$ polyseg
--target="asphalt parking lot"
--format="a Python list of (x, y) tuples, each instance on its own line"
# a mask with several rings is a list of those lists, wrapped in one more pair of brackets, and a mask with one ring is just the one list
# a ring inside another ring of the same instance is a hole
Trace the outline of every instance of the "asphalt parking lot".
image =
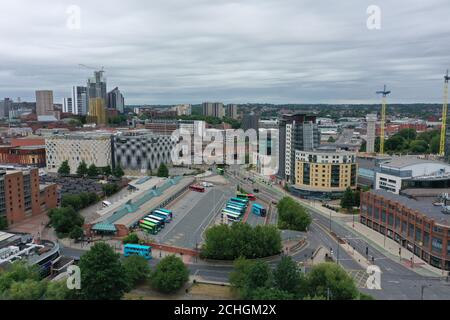
[(206, 189), (205, 193), (189, 191), (181, 198), (168, 207), (173, 213), (173, 221), (167, 224), (154, 238), (157, 242), (169, 245), (187, 248), (194, 248), (202, 243), (202, 234), (214, 219), (220, 212), (224, 206), (225, 202), (233, 195), (234, 189), (229, 186), (216, 186)]

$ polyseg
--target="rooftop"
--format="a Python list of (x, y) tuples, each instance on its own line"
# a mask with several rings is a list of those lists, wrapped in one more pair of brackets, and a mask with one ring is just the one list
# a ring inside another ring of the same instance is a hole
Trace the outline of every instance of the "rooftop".
[(431, 219), (438, 223), (443, 225), (450, 226), (450, 215), (442, 213), (442, 207), (437, 205), (433, 205), (433, 202), (436, 202), (437, 198), (435, 197), (430, 197), (414, 198), (396, 194), (380, 189), (378, 190), (370, 190), (373, 194), (384, 197), (386, 199), (397, 202), (402, 205), (418, 212), (422, 215)]
[(399, 169), (414, 165), (430, 163), (438, 164), (447, 165), (446, 163), (434, 160), (423, 159), (415, 157), (403, 156), (401, 157), (397, 157), (391, 158), (391, 159), (381, 163), (381, 166), (384, 166)]

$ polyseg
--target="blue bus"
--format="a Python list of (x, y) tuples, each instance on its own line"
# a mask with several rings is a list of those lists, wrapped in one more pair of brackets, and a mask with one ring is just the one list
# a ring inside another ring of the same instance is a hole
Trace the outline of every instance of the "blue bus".
[(151, 252), (152, 254), (151, 246), (134, 244), (125, 244), (124, 247), (124, 256), (127, 257), (133, 255), (138, 255), (143, 257), (148, 260), (152, 258)]
[(227, 204), (228, 204), (241, 207), (245, 208), (247, 206), (244, 204), (239, 202), (235, 202), (230, 200), (230, 201), (227, 202)]
[(242, 213), (245, 211), (245, 208), (233, 206), (234, 205), (228, 205), (227, 204), (226, 209), (236, 210)]
[(248, 203), (248, 200), (235, 197), (231, 198), (230, 201), (231, 201), (244, 204), (245, 205), (249, 204)]
[(227, 213), (236, 214), (240, 216), (242, 215), (242, 213), (236, 210), (230, 209), (225, 208), (225, 209), (222, 210), (222, 212)]
[(152, 214), (162, 218), (164, 219), (165, 223), (169, 223), (172, 219), (172, 215), (158, 209), (152, 212)]
[(149, 218), (159, 221), (161, 223), (161, 227), (164, 228), (165, 226), (165, 219), (155, 215), (151, 214), (150, 214), (145, 217)]
[(254, 203), (252, 206), (252, 213), (260, 216), (263, 217), (266, 215), (266, 209), (261, 205), (257, 203)]

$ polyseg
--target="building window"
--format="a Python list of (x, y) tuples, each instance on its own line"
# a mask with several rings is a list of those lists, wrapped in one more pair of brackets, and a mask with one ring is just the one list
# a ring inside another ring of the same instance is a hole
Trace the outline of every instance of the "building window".
[(442, 239), (433, 237), (432, 240), (432, 251), (437, 253), (441, 253), (442, 251)]

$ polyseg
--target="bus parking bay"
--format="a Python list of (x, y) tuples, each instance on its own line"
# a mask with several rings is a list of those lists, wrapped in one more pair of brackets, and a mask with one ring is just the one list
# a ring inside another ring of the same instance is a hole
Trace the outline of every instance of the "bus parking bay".
[(195, 248), (200, 245), (202, 238), (202, 233), (211, 223), (217, 215), (219, 215), (226, 202), (233, 194), (234, 190), (228, 186), (215, 186), (211, 188), (206, 188), (205, 192), (203, 193), (190, 190), (180, 198), (167, 207), (173, 212), (173, 220), (169, 223), (155, 235), (148, 234), (145, 236), (159, 243), (178, 247), (191, 248)]

